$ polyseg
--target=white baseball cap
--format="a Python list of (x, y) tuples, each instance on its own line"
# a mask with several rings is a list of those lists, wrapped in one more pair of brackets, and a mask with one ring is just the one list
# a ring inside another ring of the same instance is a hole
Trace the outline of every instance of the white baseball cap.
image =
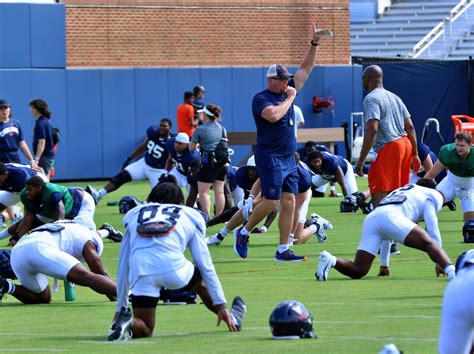
[(178, 133), (175, 139), (176, 142), (184, 144), (189, 144), (190, 140), (189, 141), (189, 137), (186, 133), (182, 132), (179, 132), (181, 133)]

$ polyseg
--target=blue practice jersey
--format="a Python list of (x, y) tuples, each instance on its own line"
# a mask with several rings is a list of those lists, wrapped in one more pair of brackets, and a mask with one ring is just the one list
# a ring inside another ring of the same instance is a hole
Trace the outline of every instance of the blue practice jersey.
[(235, 174), (235, 177), (237, 185), (245, 191), (250, 191), (253, 185), (258, 178), (258, 174), (256, 174), (256, 178), (253, 180), (248, 177), (247, 170), (250, 168), (256, 168), (254, 167), (247, 166), (243, 166), (239, 168), (238, 169)]
[[(317, 174), (320, 174), (325, 179), (332, 182), (336, 182), (336, 174), (338, 167), (341, 167), (343, 174), (345, 175), (347, 171), (347, 164), (344, 158), (338, 155), (335, 155), (328, 152), (322, 152), (322, 162), (321, 167), (319, 171), (313, 169), (311, 170)], [(311, 166), (310, 161), (305, 160), (304, 162), (309, 166)]]
[(236, 173), (238, 169), (236, 166), (227, 165), (227, 181), (230, 191), (234, 191), (237, 186)]
[(298, 193), (302, 193), (307, 191), (307, 190), (311, 188), (312, 182), (312, 173), (309, 168), (304, 162), (300, 161), (297, 166), (298, 176), (299, 176), (298, 185)]
[(45, 139), (45, 147), (42, 156), (53, 159), (55, 155), (53, 143), (53, 128), (51, 124), (49, 119), (41, 115), (36, 121), (34, 128), (33, 141), (32, 145), (33, 149), (33, 155), (37, 152), (38, 143), (40, 139)]
[(153, 168), (164, 169), (167, 159), (169, 155), (166, 145), (167, 142), (170, 137), (164, 138), (160, 138), (159, 127), (155, 125), (148, 128), (146, 132), (148, 141), (146, 149), (145, 160), (146, 164)]
[(13, 163), (7, 163), (5, 165), (8, 171), (8, 175), (3, 185), (0, 186), (0, 190), (2, 190), (14, 193), (19, 193), (25, 187), (26, 181), (30, 179), (31, 177), (36, 176), (36, 172), (33, 169), (26, 165), (17, 164)]
[[(255, 156), (284, 156), (292, 154), (296, 151), (296, 141), (294, 131), (294, 113), (293, 104), (280, 121), (272, 123), (262, 117), (261, 114), (266, 107), (279, 105), (287, 98), (287, 94), (278, 94), (267, 89), (254, 96), (252, 103), (252, 110), (257, 130), (257, 144), (255, 150)], [(293, 79), (289, 83), (290, 86), (294, 86)]]
[(12, 162), (19, 163), (20, 161), (18, 151), (19, 147), (19, 143), (24, 140), (23, 132), (19, 122), (10, 118), (8, 122), (0, 122), (0, 161), (5, 163)]
[(167, 150), (173, 161), (176, 165), (177, 169), (181, 174), (186, 175), (188, 174), (191, 161), (196, 159), (201, 160), (201, 155), (197, 150), (191, 151), (187, 148), (184, 153), (179, 153), (174, 149), (175, 137), (168, 139), (166, 144)]
[[(419, 158), (423, 165), (423, 163), (428, 156), (430, 156), (432, 160), (433, 165), (435, 164), (438, 159), (437, 155), (432, 151), (430, 149), (427, 145), (422, 143), (418, 143), (417, 145), (418, 149), (418, 156)], [(441, 182), (441, 180), (446, 176), (446, 172), (444, 169), (435, 179), (437, 183)], [(425, 177), (426, 172), (423, 168), (417, 175), (421, 178)]]

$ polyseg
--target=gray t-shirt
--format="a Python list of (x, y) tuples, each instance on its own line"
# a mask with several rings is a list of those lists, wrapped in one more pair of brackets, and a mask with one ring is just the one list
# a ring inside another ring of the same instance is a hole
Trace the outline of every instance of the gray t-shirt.
[(367, 95), (363, 101), (364, 111), (364, 116), (366, 121), (373, 119), (379, 120), (379, 127), (376, 138), (374, 149), (377, 152), (386, 144), (407, 135), (407, 134), (404, 128), (404, 119), (411, 117), (405, 105), (399, 97), (393, 93), (383, 88), (376, 88)]
[(209, 121), (200, 126), (197, 127), (192, 136), (191, 142), (195, 143), (199, 143), (201, 152), (205, 151), (207, 152), (214, 151), (217, 145), (222, 138), (222, 129), (224, 129), (224, 137), (227, 138), (227, 134), (224, 128), (218, 123)]

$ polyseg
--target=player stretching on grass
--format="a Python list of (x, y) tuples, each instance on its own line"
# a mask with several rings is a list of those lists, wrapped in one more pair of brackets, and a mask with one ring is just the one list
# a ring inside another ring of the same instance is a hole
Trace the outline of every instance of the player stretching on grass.
[[(199, 212), (189, 207), (183, 206), (184, 198), (181, 189), (174, 183), (162, 183), (153, 188), (148, 198), (148, 203), (135, 207), (124, 216), (125, 234), (121, 246), (117, 273), (118, 295), (117, 311), (111, 327), (108, 339), (114, 341), (151, 336), (155, 327), (156, 307), (162, 286), (171, 289), (191, 290), (198, 294), (208, 309), (218, 315), (217, 325), (224, 321), (232, 332), (239, 331), (246, 308), (244, 301), (239, 296), (234, 299), (231, 311), (227, 309), (225, 296), (213, 264), (205, 239), (205, 220)], [(195, 266), (185, 258), (184, 253), (189, 246)], [(133, 312), (128, 308), (129, 290)]]
[[(320, 281), (326, 281), (328, 277), (328, 272), (333, 267), (341, 273), (352, 278), (357, 279), (364, 277), (370, 269), (373, 261), (383, 241), (392, 239), (406, 246), (426, 252), (434, 262), (441, 267), (451, 280), (455, 275), (455, 268), (451, 263), (446, 253), (430, 235), (439, 235), (438, 222), (436, 214), (441, 210), (444, 198), (443, 194), (434, 189), (435, 185), (434, 181), (421, 179), (416, 185), (409, 184), (394, 191), (382, 200), (377, 208), (364, 219), (361, 238), (354, 261), (338, 258), (326, 251), (320, 253), (316, 277)], [(415, 223), (424, 219), (427, 230), (426, 231)], [(420, 186), (425, 184), (428, 188)]]

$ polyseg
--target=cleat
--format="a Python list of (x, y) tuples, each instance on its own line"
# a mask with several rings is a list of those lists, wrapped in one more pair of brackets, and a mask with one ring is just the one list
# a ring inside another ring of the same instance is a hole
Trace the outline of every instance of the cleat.
[(316, 226), (316, 230), (315, 235), (317, 238), (319, 243), (323, 243), (326, 242), (327, 236), (325, 231), (323, 230), (328, 229), (330, 230), (334, 228), (333, 227), (332, 223), (326, 219), (315, 213), (312, 213), (309, 219), (305, 221), (304, 228), (314, 225)]
[(456, 203), (452, 200), (448, 202), (443, 205), (448, 207), (450, 211), (456, 211)]
[(437, 277), (441, 276), (439, 275), (446, 276), (446, 274), (442, 267), (437, 264), (435, 266), (435, 272)]
[(293, 253), (290, 249), (288, 249), (282, 253), (279, 253), (277, 250), (276, 252), (274, 260), (277, 262), (297, 262), (306, 261), (306, 257), (304, 256), (298, 256)]
[(97, 205), (100, 199), (98, 192), (90, 185), (87, 185), (85, 189), (84, 190), (92, 196), (96, 205)]
[(220, 245), (224, 238), (220, 233), (216, 233), (218, 234), (215, 234), (210, 237), (206, 238), (207, 245), (210, 246), (216, 246)]
[(108, 339), (110, 341), (126, 341), (131, 339), (133, 334), (132, 335), (131, 326), (133, 322), (133, 314), (131, 309), (123, 307), (121, 310), (116, 320), (112, 324), (111, 328), (109, 332)]
[(123, 238), (123, 234), (119, 231), (118, 231), (109, 224), (108, 223), (104, 223), (99, 229), (100, 230), (106, 230), (110, 233), (109, 234), (106, 238), (107, 238), (117, 243), (121, 242)]
[(231, 311), (230, 310), (235, 326), (236, 326), (238, 331), (241, 331), (242, 324), (246, 311), (246, 305), (244, 301), (240, 296), (236, 296), (232, 302)]
[(368, 214), (372, 212), (373, 210), (374, 209), (372, 204), (370, 203), (364, 203), (362, 207), (362, 210), (363, 214), (367, 215)]
[(256, 227), (258, 228), (254, 228), (251, 232), (252, 233), (265, 233), (268, 231), (264, 231), (266, 230), (260, 227)]
[(326, 251), (322, 251), (319, 256), (318, 261), (318, 266), (317, 271), (315, 275), (318, 281), (327, 281), (328, 277), (328, 273), (331, 268), (333, 267), (332, 262), (332, 257), (333, 257), (330, 253)]
[(380, 266), (380, 267), (379, 271), (378, 276), (387, 276), (387, 278), (390, 274), (389, 267), (384, 266)]
[(239, 257), (243, 258), (247, 258), (248, 254), (248, 249), (249, 235), (242, 235), (241, 232), (242, 228), (243, 230), (243, 226), (240, 227), (234, 230), (234, 251)]
[(396, 244), (397, 243), (392, 243), (390, 250), (390, 254), (393, 255), (399, 255), (400, 253), (401, 252), (397, 249)]

